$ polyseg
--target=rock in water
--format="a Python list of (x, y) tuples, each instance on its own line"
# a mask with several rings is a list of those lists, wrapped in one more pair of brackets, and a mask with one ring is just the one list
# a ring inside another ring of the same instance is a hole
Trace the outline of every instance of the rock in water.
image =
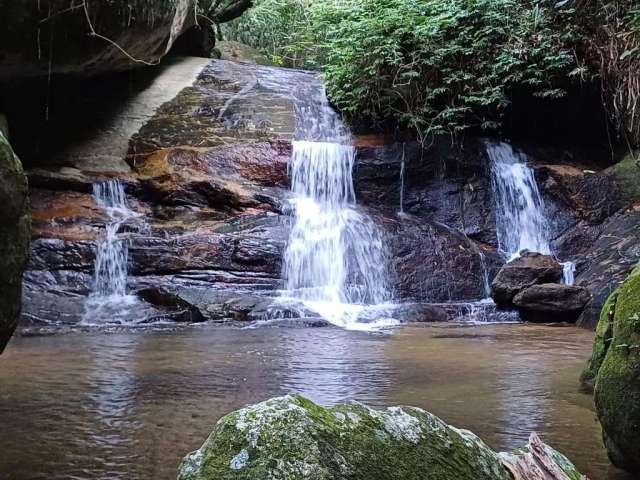
[[(473, 433), (450, 426), (434, 415), (415, 407), (393, 407), (380, 411), (355, 402), (325, 409), (300, 396), (289, 395), (247, 407), (229, 414), (220, 420), (212, 433), (200, 449), (186, 456), (179, 468), (178, 480), (260, 480), (265, 479), (302, 480), (413, 480), (513, 480), (512, 473), (519, 480), (547, 479), (578, 480), (582, 478), (573, 465), (563, 456), (533, 437), (529, 446), (513, 454), (500, 454), (492, 450)], [(534, 476), (534, 470), (543, 464), (549, 476)]]
[(559, 284), (534, 285), (523, 290), (514, 297), (513, 304), (518, 309), (525, 320), (542, 322), (559, 321), (574, 322), (578, 317), (591, 297), (589, 291), (584, 287)]
[(553, 257), (533, 252), (524, 252), (521, 257), (515, 259), (503, 266), (494, 279), (491, 286), (492, 292), (492, 296), (496, 304), (503, 307), (507, 307), (511, 306), (514, 298), (519, 292), (531, 286), (539, 284), (558, 282), (561, 280), (563, 271), (562, 267)]
[(595, 375), (595, 401), (597, 413), (603, 430), (603, 439), (611, 460), (615, 465), (640, 475), (640, 263), (625, 281), (605, 304), (598, 327), (592, 358), (581, 379), (588, 383)]
[(27, 181), (22, 169), (21, 164), (4, 135), (0, 131), (0, 206), (0, 270), (0, 353), (3, 351), (17, 325), (21, 308), (22, 277), (29, 253), (31, 222), (29, 210)]

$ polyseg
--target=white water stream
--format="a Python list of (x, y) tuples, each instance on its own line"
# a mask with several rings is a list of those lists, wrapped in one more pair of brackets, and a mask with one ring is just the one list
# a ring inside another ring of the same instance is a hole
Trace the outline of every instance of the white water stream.
[(323, 89), (319, 84), (317, 89), (303, 99), (297, 107), (298, 123), (289, 170), (293, 196), (291, 203), (294, 213), (293, 225), (284, 258), (285, 298), (300, 301), (308, 308), (332, 323), (348, 329), (373, 329), (396, 324), (395, 320), (369, 315), (374, 307), (385, 303), (391, 299), (388, 278), (388, 262), (382, 234), (370, 218), (356, 206), (352, 174), (355, 158), (355, 150), (349, 133), (329, 104)]
[[(544, 202), (535, 179), (534, 172), (528, 165), (526, 155), (513, 149), (512, 145), (501, 143), (487, 143), (486, 148), (491, 164), (491, 176), (496, 205), (496, 227), (498, 239), (498, 248), (509, 261), (518, 258), (523, 249), (547, 255), (553, 255), (549, 239), (549, 229), (547, 220), (544, 215)], [(563, 282), (570, 285), (574, 283), (575, 266), (573, 262), (563, 262)]]
[(86, 302), (84, 323), (119, 323), (124, 322), (131, 306), (137, 303), (137, 297), (127, 294), (128, 256), (128, 241), (120, 235), (119, 231), (125, 223), (139, 216), (129, 208), (122, 183), (117, 178), (103, 182), (93, 184), (93, 195), (97, 205), (104, 209), (109, 218), (105, 226), (104, 234), (99, 237), (96, 246), (96, 254), (94, 266), (94, 275), (92, 291)]

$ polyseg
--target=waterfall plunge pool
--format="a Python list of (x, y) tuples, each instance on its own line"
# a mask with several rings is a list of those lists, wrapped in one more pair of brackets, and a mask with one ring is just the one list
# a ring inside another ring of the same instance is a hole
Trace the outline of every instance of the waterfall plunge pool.
[(3, 424), (0, 439), (0, 478), (10, 480), (45, 479), (176, 479), (176, 468), (183, 455), (201, 445), (219, 417), (236, 408), (277, 395), (295, 391), (325, 405), (353, 399), (379, 407), (398, 404), (418, 405), (442, 417), (448, 423), (473, 430), (494, 448), (509, 449), (524, 444), (530, 431), (538, 431), (543, 439), (567, 455), (593, 480), (630, 479), (610, 466), (603, 448), (591, 397), (578, 392), (578, 375), (590, 353), (593, 333), (573, 327), (551, 327), (524, 324), (496, 325), (433, 324), (404, 326), (391, 335), (365, 333), (335, 328), (264, 328), (253, 330), (203, 325), (170, 330), (138, 330), (124, 327), (109, 331), (74, 331), (47, 336), (16, 336), (2, 357), (0, 415)]

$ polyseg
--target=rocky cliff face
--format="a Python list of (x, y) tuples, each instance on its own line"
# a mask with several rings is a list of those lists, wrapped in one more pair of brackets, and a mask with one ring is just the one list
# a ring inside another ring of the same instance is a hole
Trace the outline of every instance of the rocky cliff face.
[[(90, 194), (93, 183), (118, 176), (125, 185), (132, 208), (144, 218), (147, 228), (120, 232), (129, 239), (129, 291), (139, 292), (161, 312), (170, 304), (190, 305), (190, 318), (209, 319), (252, 318), (246, 298), (255, 306), (281, 286), (281, 261), (289, 231), (287, 164), (296, 123), (295, 98), (319, 82), (311, 73), (231, 62), (184, 59), (166, 66), (118, 109), (101, 108), (99, 101), (91, 101), (92, 109), (72, 115), (74, 124), (90, 123), (100, 111), (101, 124), (84, 130), (80, 141), (72, 140), (50, 154), (45, 150), (30, 153), (29, 158), (34, 214), (33, 256), (25, 279), (25, 318), (34, 323), (76, 323), (84, 316), (84, 300), (91, 289), (95, 246), (107, 219)], [(485, 295), (485, 273), (491, 279), (505, 261), (497, 254), (494, 207), (487, 157), (482, 139), (470, 139), (457, 146), (443, 140), (424, 150), (416, 144), (392, 142), (380, 137), (357, 137), (358, 153), (355, 176), (358, 202), (384, 230), (393, 266), (393, 286), (396, 299), (417, 302), (479, 299)], [(587, 309), (598, 309), (598, 295), (628, 270), (626, 264), (610, 257), (627, 253), (630, 258), (637, 254), (635, 209), (615, 196), (614, 180), (607, 172), (591, 173), (591, 164), (556, 148), (544, 153), (530, 153), (545, 200), (555, 248), (562, 259), (578, 262), (577, 280), (595, 295)], [(400, 168), (405, 163), (403, 202), (404, 213), (400, 213)]]
[(16, 327), (20, 316), (21, 304), (22, 275), (25, 267), (29, 252), (30, 236), (30, 222), (27, 181), (22, 169), (22, 165), (5, 137), (2, 129), (0, 129), (0, 203), (2, 207), (0, 211), (0, 352), (1, 354)]
[(252, 4), (250, 0), (238, 0), (225, 3), (225, 8), (217, 6), (212, 9), (212, 2), (201, 0), (114, 0), (107, 2), (96, 0), (72, 2), (65, 0), (41, 0), (37, 2), (22, 0), (2, 0), (0, 4), (0, 18), (6, 19), (0, 34), (0, 81), (12, 81), (19, 78), (62, 73), (87, 76), (102, 73), (126, 70), (136, 66), (158, 64), (185, 32), (192, 30), (181, 46), (190, 51), (199, 50), (203, 55), (210, 56), (206, 46), (211, 18), (221, 23), (237, 16)]

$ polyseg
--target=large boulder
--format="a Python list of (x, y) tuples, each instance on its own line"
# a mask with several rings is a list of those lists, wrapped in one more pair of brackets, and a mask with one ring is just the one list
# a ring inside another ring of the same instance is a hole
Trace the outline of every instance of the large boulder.
[(29, 252), (31, 221), (29, 210), (27, 180), (22, 169), (21, 164), (4, 135), (0, 131), (0, 203), (2, 207), (0, 211), (0, 354), (3, 351), (18, 323), (21, 307), (22, 278)]
[(372, 480), (418, 479), (443, 480), (491, 480), (534, 479), (531, 469), (541, 461), (546, 462), (547, 479), (580, 479), (580, 475), (566, 458), (541, 442), (534, 435), (528, 447), (515, 454), (498, 454), (471, 432), (454, 428), (428, 412), (414, 407), (392, 407), (385, 410), (374, 410), (356, 402), (329, 408), (323, 408), (302, 397), (288, 395), (244, 408), (222, 418), (201, 448), (185, 457), (179, 469), (179, 480), (240, 480), (276, 478), (291, 480)]
[(514, 297), (523, 290), (534, 285), (538, 284), (559, 282), (562, 277), (563, 268), (553, 257), (533, 252), (524, 252), (521, 256), (515, 259), (503, 266), (494, 279), (491, 286), (492, 292), (492, 296), (496, 304), (503, 307), (508, 307), (512, 306)]
[(640, 265), (638, 265), (605, 306), (594, 345), (593, 356), (583, 379), (587, 380), (595, 374), (595, 401), (598, 417), (602, 426), (604, 442), (611, 460), (614, 464), (636, 474), (640, 474)]
[(172, 48), (178, 39), (187, 31), (194, 31), (185, 40), (193, 45), (183, 45), (182, 51), (207, 55), (207, 51), (197, 52), (199, 46), (206, 46), (211, 22), (222, 23), (238, 16), (252, 4), (252, 0), (235, 0), (213, 3), (206, 0), (149, 0), (142, 2), (132, 2), (128, 0), (85, 0), (81, 2), (70, 2), (66, 0), (41, 0), (37, 2), (22, 0), (0, 1), (0, 18), (5, 19), (0, 34), (0, 43), (3, 47), (0, 57), (0, 81), (13, 80), (20, 77), (64, 73), (87, 75), (125, 70), (136, 66), (157, 64)]
[(518, 293), (513, 299), (513, 305), (518, 309), (525, 320), (542, 322), (557, 321), (573, 322), (577, 319), (584, 307), (591, 298), (589, 291), (583, 287), (560, 284), (541, 284), (529, 287)]
[(581, 374), (580, 380), (582, 389), (589, 393), (593, 393), (596, 378), (599, 370), (605, 358), (612, 339), (613, 331), (613, 325), (617, 295), (617, 290), (609, 296), (601, 310), (600, 317), (596, 330), (596, 334), (593, 345), (592, 354), (585, 368)]

